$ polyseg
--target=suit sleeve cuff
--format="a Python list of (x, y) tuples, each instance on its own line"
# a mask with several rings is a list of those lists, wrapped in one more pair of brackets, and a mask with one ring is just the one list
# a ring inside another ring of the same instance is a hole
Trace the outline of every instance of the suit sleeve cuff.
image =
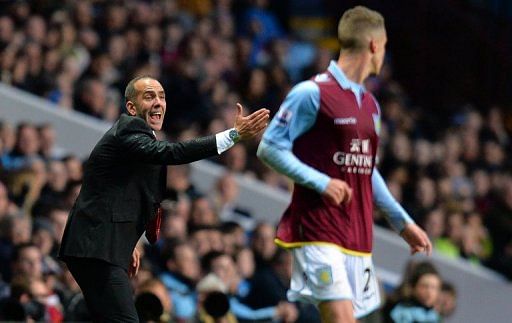
[(235, 143), (229, 136), (229, 132), (235, 128), (232, 128), (216, 134), (215, 137), (216, 137), (217, 151), (219, 155), (221, 154), (232, 147)]

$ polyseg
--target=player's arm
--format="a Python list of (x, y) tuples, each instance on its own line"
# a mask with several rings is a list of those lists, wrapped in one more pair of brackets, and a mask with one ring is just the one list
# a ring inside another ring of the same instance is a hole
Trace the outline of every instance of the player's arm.
[(373, 198), (377, 206), (381, 209), (394, 230), (398, 232), (411, 247), (411, 253), (414, 253), (424, 251), (428, 254), (430, 254), (432, 246), (428, 237), (424, 231), (416, 225), (414, 221), (407, 212), (395, 199), (390, 192), (383, 178), (378, 170), (374, 168), (372, 176)]
[(396, 200), (392, 195), (379, 171), (375, 167), (372, 176), (373, 198), (376, 205), (381, 209), (394, 230), (399, 233), (402, 232), (407, 223), (414, 223), (414, 221), (407, 212)]
[(289, 93), (264, 134), (258, 148), (257, 155), (259, 159), (276, 171), (285, 175), (297, 183), (312, 189), (320, 193), (326, 189), (330, 178), (325, 174), (307, 165), (301, 161), (293, 154), (292, 149), (294, 140), (310, 129), (315, 122), (319, 107), (320, 101), (320, 91), (317, 85), (311, 81), (306, 81), (298, 84)]
[(285, 175), (297, 183), (324, 195), (332, 202), (338, 204), (351, 198), (351, 191), (346, 183), (337, 179), (332, 179), (327, 175), (307, 165), (298, 159), (292, 152), (293, 142), (312, 127), (316, 120), (320, 104), (320, 91), (317, 84), (312, 81), (306, 81), (300, 83), (293, 88), (287, 96), (276, 115), (265, 132), (258, 148), (257, 157), (270, 167), (280, 173)]

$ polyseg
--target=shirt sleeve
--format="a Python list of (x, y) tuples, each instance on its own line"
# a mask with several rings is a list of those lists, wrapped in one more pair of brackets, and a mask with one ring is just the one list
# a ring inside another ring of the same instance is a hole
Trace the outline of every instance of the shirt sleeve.
[(171, 143), (166, 141), (160, 141), (156, 140), (152, 132), (143, 119), (136, 117), (121, 118), (115, 134), (118, 146), (115, 148), (120, 150), (124, 158), (155, 164), (162, 164), (173, 165), (189, 163), (217, 155), (217, 150), (216, 139), (214, 135), (194, 139), (184, 142)]
[(216, 134), (215, 137), (216, 137), (217, 151), (219, 155), (234, 146), (235, 142), (229, 137), (229, 132), (235, 128), (232, 128)]
[(311, 128), (316, 120), (320, 104), (320, 91), (318, 85), (312, 81), (304, 81), (295, 86), (290, 92), (285, 99), (276, 115), (265, 132), (258, 148), (257, 155), (261, 160), (275, 170), (287, 176), (297, 183), (312, 189), (320, 193), (324, 192), (329, 182), (330, 177), (323, 173), (307, 165), (298, 159), (292, 152), (293, 142), (300, 136)]
[(395, 199), (391, 194), (383, 178), (378, 170), (374, 168), (372, 176), (373, 197), (376, 205), (383, 211), (386, 217), (395, 231), (400, 232), (404, 229), (406, 224), (414, 222), (407, 212), (403, 208)]
[(276, 307), (272, 306), (273, 307), (268, 307), (257, 309), (253, 309), (246, 305), (242, 303), (235, 297), (230, 297), (229, 301), (231, 310), (236, 317), (240, 319), (251, 320), (270, 320), (275, 317), (276, 311)]

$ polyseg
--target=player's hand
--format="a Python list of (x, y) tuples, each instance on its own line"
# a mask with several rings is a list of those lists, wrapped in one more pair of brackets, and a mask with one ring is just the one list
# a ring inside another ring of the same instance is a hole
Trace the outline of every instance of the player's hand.
[(285, 302), (280, 302), (276, 307), (276, 319), (285, 323), (291, 323), (296, 321), (298, 317), (298, 311), (295, 305), (291, 303)]
[(132, 252), (132, 257), (130, 265), (128, 269), (128, 274), (130, 278), (136, 276), (138, 272), (140, 264), (140, 254), (136, 247), (135, 246), (133, 253)]
[(405, 226), (404, 230), (400, 234), (405, 241), (409, 244), (412, 255), (418, 252), (424, 252), (428, 255), (430, 255), (432, 251), (432, 245), (430, 240), (425, 232), (418, 225), (411, 223)]
[(247, 116), (243, 116), (243, 108), (241, 104), (237, 102), (237, 112), (234, 127), (238, 132), (241, 140), (246, 140), (252, 138), (256, 136), (265, 129), (268, 124), (270, 111), (267, 109), (260, 109), (251, 114)]
[(339, 205), (343, 203), (349, 203), (352, 198), (352, 190), (346, 182), (338, 179), (331, 179), (328, 184), (327, 189), (323, 192), (323, 196), (326, 198), (328, 202), (334, 205)]

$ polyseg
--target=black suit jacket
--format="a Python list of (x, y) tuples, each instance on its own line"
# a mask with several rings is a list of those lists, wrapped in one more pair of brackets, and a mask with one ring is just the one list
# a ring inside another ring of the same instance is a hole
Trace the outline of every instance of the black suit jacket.
[(145, 225), (155, 213), (156, 208), (161, 200), (163, 175), (162, 165), (188, 163), (216, 155), (217, 149), (215, 136), (209, 136), (182, 143), (172, 143), (156, 140), (151, 129), (143, 119), (126, 115), (122, 115), (112, 128), (105, 133), (93, 150), (86, 165), (81, 191), (70, 213), (64, 233), (59, 254), (60, 259), (64, 259), (68, 256), (101, 259), (128, 269), (134, 247), (145, 229)]

